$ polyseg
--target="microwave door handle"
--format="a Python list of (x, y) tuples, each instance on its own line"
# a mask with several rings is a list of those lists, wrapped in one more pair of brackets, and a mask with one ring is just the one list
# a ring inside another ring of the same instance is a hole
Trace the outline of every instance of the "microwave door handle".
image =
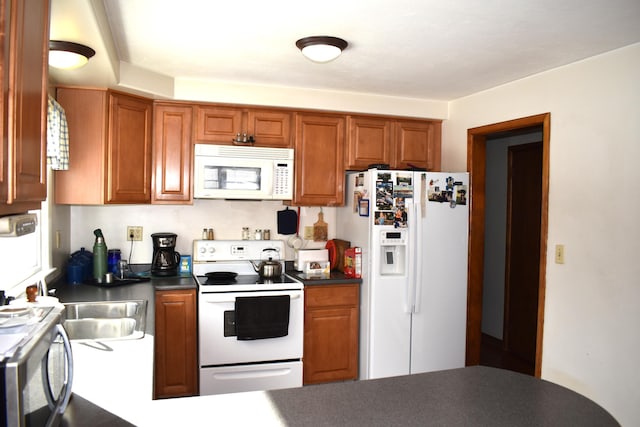
[(59, 409), (59, 413), (63, 413), (66, 409), (72, 394), (72, 388), (74, 373), (74, 367), (72, 349), (70, 340), (64, 328), (61, 324), (57, 324), (56, 327), (57, 331), (59, 332), (63, 339), (65, 351), (65, 361), (67, 374), (65, 379), (64, 392), (64, 396), (62, 400), (62, 404)]
[[(51, 386), (48, 380), (48, 376), (46, 366), (47, 365), (46, 358), (43, 362), (43, 376), (47, 376), (45, 380), (48, 388), (47, 398), (54, 414), (58, 413), (61, 414), (66, 410), (72, 393), (72, 387), (74, 372), (73, 360), (71, 344), (67, 334), (65, 330), (61, 324), (56, 324), (55, 327), (56, 332), (62, 337), (65, 353), (65, 380), (62, 390), (64, 395), (55, 402), (53, 400)], [(54, 424), (55, 417), (50, 417), (46, 424), (47, 427)]]

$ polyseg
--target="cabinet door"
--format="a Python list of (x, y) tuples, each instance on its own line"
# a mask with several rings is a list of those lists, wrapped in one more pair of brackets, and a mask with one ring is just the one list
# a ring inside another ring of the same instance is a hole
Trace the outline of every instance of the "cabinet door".
[(2, 61), (0, 67), (0, 81), (2, 84), (2, 96), (0, 99), (0, 213), (5, 213), (6, 205), (4, 205), (8, 199), (8, 193), (9, 181), (8, 176), (9, 172), (8, 167), (8, 123), (7, 116), (8, 110), (7, 99), (9, 92), (9, 74), (8, 70), (10, 46), (9, 30), (10, 2), (6, 0), (0, 0), (0, 38), (0, 61)]
[(199, 106), (195, 108), (197, 112), (196, 131), (196, 141), (201, 142), (209, 142), (219, 144), (233, 144), (233, 140), (239, 132), (243, 133), (243, 112), (240, 108), (208, 106)]
[(303, 384), (309, 384), (356, 379), (358, 374), (358, 323), (359, 285), (322, 285), (324, 286), (305, 286), (305, 327), (303, 365)]
[[(10, 13), (8, 63), (2, 63), (3, 74), (8, 72), (8, 84), (7, 109), (3, 111), (3, 118), (8, 113), (3, 139), (6, 137), (6, 154), (3, 146), (3, 176), (6, 181), (6, 190), (2, 202), (14, 205), (14, 210), (20, 211), (39, 206), (39, 202), (46, 200), (46, 132), (47, 76), (48, 66), (47, 62), (49, 27), (49, 2), (41, 0), (7, 1), (2, 3), (2, 13)], [(1, 212), (10, 212), (12, 207), (4, 207)], [(7, 58), (6, 52), (3, 52), (3, 60)], [(2, 49), (8, 48), (6, 41)], [(8, 3), (10, 12), (6, 7)]]
[(263, 110), (249, 110), (247, 113), (247, 128), (246, 132), (254, 137), (255, 141), (255, 146), (262, 147), (288, 148), (292, 148), (291, 129), (292, 122), (291, 119), (291, 113), (286, 112)]
[(182, 290), (157, 291), (155, 295), (154, 388), (154, 398), (161, 398), (198, 395), (197, 327), (196, 308), (196, 289)]
[(60, 204), (102, 204), (104, 200), (106, 176), (105, 172), (106, 162), (106, 121), (108, 106), (107, 92), (103, 90), (60, 87), (57, 91), (56, 96), (58, 102), (65, 110), (69, 133), (69, 170), (59, 171), (54, 171), (55, 203)]
[(295, 193), (293, 203), (297, 205), (316, 206), (339, 206), (344, 204), (344, 158), (345, 118), (341, 116), (298, 114), (296, 118), (295, 163)]
[(408, 169), (414, 167), (424, 168), (431, 171), (438, 171), (440, 168), (440, 156), (441, 122), (413, 121), (397, 121), (396, 126), (395, 155), (392, 166), (393, 168), (402, 169)]
[(153, 119), (154, 124), (153, 141), (153, 204), (168, 203), (179, 203), (188, 204), (192, 202), (191, 187), (192, 130), (193, 110), (191, 106), (164, 104), (157, 104), (154, 106)]
[(390, 152), (392, 132), (392, 120), (381, 118), (359, 117), (352, 116), (348, 118), (348, 131), (347, 150), (346, 169), (359, 170), (365, 169), (372, 164), (390, 164)]
[(106, 199), (107, 203), (149, 203), (151, 199), (151, 155), (152, 101), (117, 93), (110, 93), (108, 156), (108, 171)]

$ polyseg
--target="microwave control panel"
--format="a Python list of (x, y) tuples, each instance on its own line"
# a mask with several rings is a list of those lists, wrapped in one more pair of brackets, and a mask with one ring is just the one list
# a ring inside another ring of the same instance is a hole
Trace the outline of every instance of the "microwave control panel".
[(292, 162), (276, 162), (274, 169), (274, 178), (273, 193), (274, 197), (292, 198), (292, 190), (291, 186), (292, 178)]

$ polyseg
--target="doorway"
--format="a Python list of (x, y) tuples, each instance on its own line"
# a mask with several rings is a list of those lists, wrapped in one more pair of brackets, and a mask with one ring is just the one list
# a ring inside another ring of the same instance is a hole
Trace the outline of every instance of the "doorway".
[[(471, 196), (470, 217), (468, 303), (467, 310), (467, 335), (466, 362), (467, 366), (480, 364), (481, 358), (485, 246), (485, 220), (487, 207), (487, 146), (499, 136), (528, 132), (536, 128), (542, 129), (541, 158), (537, 161), (540, 170), (539, 187), (539, 212), (533, 215), (534, 224), (531, 217), (525, 220), (526, 225), (522, 226), (520, 214), (512, 216), (508, 228), (511, 239), (507, 238), (507, 247), (512, 253), (511, 257), (506, 256), (505, 267), (505, 278), (507, 285), (505, 302), (512, 298), (517, 301), (536, 299), (534, 304), (523, 309), (535, 312), (533, 323), (517, 318), (524, 307), (511, 310), (505, 305), (504, 316), (509, 324), (505, 324), (504, 341), (499, 343), (501, 347), (518, 352), (525, 351), (532, 360), (530, 373), (540, 378), (541, 368), (542, 341), (544, 310), (548, 197), (549, 140), (550, 113), (469, 129), (468, 134), (468, 168), (470, 175), (470, 192)], [(510, 158), (517, 163), (515, 167), (523, 173), (510, 176), (511, 185), (527, 185), (520, 179), (532, 173), (521, 168), (527, 167), (523, 160), (529, 159), (530, 155), (513, 149)], [(509, 291), (508, 283), (520, 282), (523, 276), (532, 283), (535, 293), (514, 294), (514, 288)], [(536, 331), (534, 341), (518, 342), (522, 334), (517, 332), (511, 333), (507, 329), (518, 325), (524, 325)], [(523, 257), (513, 257), (519, 251), (536, 251), (540, 255), (534, 258), (533, 267), (529, 256), (528, 266), (517, 265)], [(522, 247), (510, 246), (509, 242), (520, 242), (523, 236), (512, 234), (529, 232), (532, 225), (537, 234), (527, 236), (534, 244), (529, 244)], [(525, 206), (531, 200), (519, 196), (529, 196), (529, 192), (517, 192), (512, 186), (511, 191), (510, 203), (519, 203)], [(521, 269), (524, 275), (514, 274)]]

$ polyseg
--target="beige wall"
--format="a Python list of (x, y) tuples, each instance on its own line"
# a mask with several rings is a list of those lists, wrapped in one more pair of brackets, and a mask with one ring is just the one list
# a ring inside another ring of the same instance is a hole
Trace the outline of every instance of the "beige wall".
[[(640, 184), (640, 43), (450, 102), (450, 118), (443, 126), (443, 170), (466, 170), (467, 129), (474, 127), (547, 112), (551, 112), (549, 222), (547, 276), (542, 372), (543, 378), (567, 386), (593, 399), (607, 409), (624, 425), (640, 425), (640, 371), (637, 366), (637, 355), (640, 351), (640, 335), (637, 330), (640, 323), (640, 201), (638, 197)], [(565, 244), (565, 265), (554, 264), (553, 249), (556, 244)]]

